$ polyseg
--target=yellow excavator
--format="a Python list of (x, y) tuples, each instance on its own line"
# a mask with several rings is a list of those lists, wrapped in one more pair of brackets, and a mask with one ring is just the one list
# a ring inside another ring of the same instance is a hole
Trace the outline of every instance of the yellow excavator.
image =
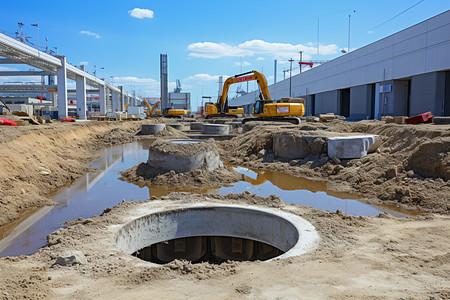
[[(180, 109), (165, 109), (165, 111), (163, 115), (165, 117), (180, 118), (183, 116), (188, 115), (190, 114), (190, 110)], [(161, 115), (160, 101), (156, 102), (152, 107), (147, 101), (144, 100), (144, 103), (147, 107), (147, 112), (146, 110), (147, 117), (156, 116), (161, 116)]]
[(160, 101), (158, 101), (151, 107), (150, 111), (150, 115), (161, 115), (161, 108), (159, 107), (160, 105)]
[[(245, 73), (236, 75), (227, 79), (224, 83), (222, 91), (222, 95), (218, 96), (217, 103), (207, 102), (205, 103), (205, 107), (206, 119), (218, 117), (231, 117), (236, 118), (240, 116), (244, 115), (244, 109), (241, 107), (233, 107), (228, 105), (228, 101), (227, 97), (230, 85), (236, 83), (248, 81), (255, 80), (260, 76), (260, 72), (255, 71)], [(243, 76), (251, 73), (253, 72), (253, 74), (248, 76)]]
[(244, 124), (251, 121), (268, 121), (287, 122), (299, 125), (300, 121), (299, 117), (305, 115), (305, 107), (306, 103), (304, 99), (300, 98), (283, 98), (280, 100), (271, 100), (266, 77), (261, 73), (254, 70), (249, 72), (241, 74), (239, 76), (250, 74), (254, 75), (242, 77), (244, 78), (249, 77), (241, 81), (256, 80), (260, 88), (261, 92), (258, 99), (253, 105), (253, 112), (252, 117), (244, 118), (242, 122)]

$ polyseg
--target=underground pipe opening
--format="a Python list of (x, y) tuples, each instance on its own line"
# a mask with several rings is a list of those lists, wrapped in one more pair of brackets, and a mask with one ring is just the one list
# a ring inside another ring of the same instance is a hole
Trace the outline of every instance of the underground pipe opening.
[(176, 259), (183, 259), (195, 263), (202, 262), (219, 263), (229, 260), (243, 261), (266, 260), (278, 257), (286, 257), (300, 255), (310, 250), (318, 236), (313, 226), (302, 218), (285, 212), (241, 206), (196, 206), (187, 208), (167, 211), (161, 211), (140, 217), (124, 225), (117, 234), (116, 239), (117, 247), (124, 252), (150, 262), (164, 264)]
[(210, 263), (220, 263), (228, 261), (251, 261), (260, 260), (262, 261), (274, 258), (284, 253), (283, 251), (268, 244), (253, 240), (235, 237), (213, 236), (196, 236), (192, 237), (181, 238), (160, 242), (136, 251), (132, 255), (137, 257), (143, 260), (159, 264), (163, 264), (168, 263), (176, 259), (185, 260), (195, 263), (207, 262)]

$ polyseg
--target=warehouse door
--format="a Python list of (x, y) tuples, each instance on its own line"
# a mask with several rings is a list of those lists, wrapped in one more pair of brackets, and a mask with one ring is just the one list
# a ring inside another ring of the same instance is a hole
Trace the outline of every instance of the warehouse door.
[(339, 114), (343, 116), (348, 117), (350, 116), (350, 88), (346, 89), (341, 89), (340, 92), (340, 107)]

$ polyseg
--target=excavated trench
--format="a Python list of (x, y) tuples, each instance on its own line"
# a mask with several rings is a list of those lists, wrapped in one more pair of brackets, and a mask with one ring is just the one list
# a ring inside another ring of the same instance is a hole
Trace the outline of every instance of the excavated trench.
[[(209, 193), (215, 193), (226, 194), (230, 192), (237, 193), (248, 191), (261, 196), (279, 195), (284, 202), (306, 205), (331, 211), (341, 210), (346, 213), (353, 215), (375, 215), (387, 210), (372, 206), (359, 201), (351, 194), (343, 193), (337, 193), (327, 190), (325, 183), (307, 180), (282, 173), (253, 171), (243, 168), (234, 168), (239, 172), (247, 176), (245, 181), (237, 182), (232, 187), (210, 188), (183, 186), (146, 186), (141, 188), (135, 185), (119, 180), (120, 172), (147, 160), (150, 141), (142, 141), (116, 146), (102, 150), (100, 156), (92, 161), (91, 166), (99, 171), (86, 174), (70, 186), (63, 189), (53, 196), (53, 200), (59, 204), (55, 206), (43, 208), (23, 221), (24, 226), (18, 226), (10, 231), (10, 235), (0, 241), (0, 257), (32, 254), (46, 244), (46, 235), (64, 226), (63, 223), (80, 217), (87, 218), (101, 214), (106, 207), (111, 207), (123, 201), (148, 199), (154, 196), (161, 197), (172, 192)], [(242, 243), (253, 249), (247, 259), (262, 259), (259, 248), (268, 248), (258, 243), (265, 243), (282, 251), (287, 250), (276, 245), (252, 238), (239, 236), (225, 236), (232, 239), (225, 242), (224, 237), (210, 232), (201, 234), (202, 243), (207, 243), (202, 252), (207, 253), (201, 258), (207, 260), (220, 260), (220, 256), (214, 254), (217, 244), (221, 242), (229, 245)], [(140, 250), (153, 245), (155, 249), (162, 248), (156, 244), (165, 241), (172, 241), (168, 244), (180, 245), (181, 241), (173, 241), (176, 237), (145, 244), (128, 253), (145, 252)], [(184, 240), (185, 246), (193, 242)], [(141, 254), (145, 260), (148, 255)], [(187, 143), (181, 140), (180, 145)]]

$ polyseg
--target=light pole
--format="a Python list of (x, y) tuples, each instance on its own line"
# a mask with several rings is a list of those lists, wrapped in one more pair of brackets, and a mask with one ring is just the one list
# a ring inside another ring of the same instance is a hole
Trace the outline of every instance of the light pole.
[(291, 85), (292, 69), (292, 62), (294, 61), (292, 58), (289, 60), (290, 64), (290, 71), (289, 86), (289, 97), (291, 97)]
[[(351, 52), (350, 51), (350, 33), (351, 25), (350, 27), (351, 23), (351, 14), (349, 14), (348, 17), (348, 44), (347, 53)], [(357, 11), (355, 10), (352, 12), (354, 13)]]
[(39, 26), (37, 22), (35, 23), (37, 24), (32, 24), (30, 25), (36, 27), (37, 31), (37, 45), (39, 49)]
[(302, 71), (302, 63), (301, 65), (302, 59), (302, 55), (303, 51), (299, 51), (300, 65), (300, 74)]

